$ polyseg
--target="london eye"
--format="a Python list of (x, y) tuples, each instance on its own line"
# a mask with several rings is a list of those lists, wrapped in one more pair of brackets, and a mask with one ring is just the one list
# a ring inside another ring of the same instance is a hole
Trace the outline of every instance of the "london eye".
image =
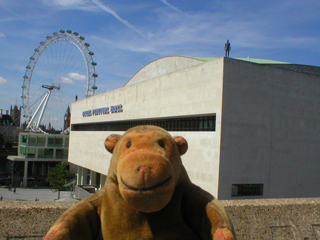
[(22, 94), (22, 122), (25, 122), (27, 126), (25, 130), (35, 132), (47, 132), (48, 129), (54, 129), (58, 131), (64, 131), (64, 116), (72, 102), (93, 96), (97, 90), (96, 79), (98, 76), (95, 71), (97, 63), (93, 61), (94, 53), (89, 50), (90, 44), (86, 42), (84, 37), (79, 35), (79, 33), (69, 30), (59, 30), (59, 32), (53, 32), (52, 35), (46, 37), (44, 41), (41, 41), (38, 47), (34, 49), (34, 53), (30, 58), (23, 77)]

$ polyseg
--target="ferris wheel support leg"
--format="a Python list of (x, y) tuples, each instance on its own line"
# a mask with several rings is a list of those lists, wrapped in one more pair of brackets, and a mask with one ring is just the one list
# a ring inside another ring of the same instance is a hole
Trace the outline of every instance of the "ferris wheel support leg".
[(39, 128), (40, 124), (44, 114), (45, 110), (47, 106), (47, 104), (49, 100), (51, 94), (51, 90), (50, 89), (47, 93), (45, 102), (43, 103), (43, 107), (39, 117), (38, 122), (36, 126), (36, 128)]
[[(26, 130), (35, 130), (32, 127), (33, 122), (36, 116), (37, 116), (40, 109), (43, 108), (43, 105), (45, 101), (47, 104), (48, 96), (50, 96), (51, 92), (49, 89), (46, 94), (36, 110), (28, 124), (26, 128)], [(39, 126), (39, 121), (38, 124)], [(43, 114), (43, 111), (42, 112)]]

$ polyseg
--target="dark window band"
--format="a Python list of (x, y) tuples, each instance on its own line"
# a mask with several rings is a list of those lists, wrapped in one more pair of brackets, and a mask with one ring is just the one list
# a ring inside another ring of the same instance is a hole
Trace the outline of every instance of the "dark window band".
[(231, 196), (235, 197), (236, 196), (262, 196), (263, 194), (263, 184), (232, 184), (232, 192)]
[(153, 125), (161, 127), (169, 131), (215, 131), (216, 120), (216, 116), (207, 116), (203, 117), (195, 117), (175, 118), (157, 119), (125, 121), (107, 122), (92, 123), (76, 124), (71, 124), (71, 131), (125, 131), (130, 128), (135, 126), (144, 125)]

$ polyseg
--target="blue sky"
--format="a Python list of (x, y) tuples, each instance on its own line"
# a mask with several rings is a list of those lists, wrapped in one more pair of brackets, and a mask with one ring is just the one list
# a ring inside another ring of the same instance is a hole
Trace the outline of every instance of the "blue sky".
[[(316, 0), (244, 0), (240, 1), (236, 0), (125, 0), (0, 0), (0, 109), (9, 109), (12, 104), (21, 104), (21, 86), (23, 82), (23, 77), (30, 58), (40, 41), (44, 41), (46, 36), (60, 29), (69, 29), (77, 32), (86, 38), (86, 42), (90, 43), (90, 50), (94, 52), (94, 61), (98, 63), (95, 71), (99, 76), (97, 80), (98, 89), (96, 94), (122, 87), (137, 71), (150, 62), (162, 57), (176, 55), (195, 57), (224, 57), (224, 44), (229, 38), (232, 48), (229, 57), (236, 58), (259, 58), (301, 64), (320, 66), (320, 1)], [(85, 86), (75, 84), (73, 88), (79, 91), (79, 97), (85, 90)]]

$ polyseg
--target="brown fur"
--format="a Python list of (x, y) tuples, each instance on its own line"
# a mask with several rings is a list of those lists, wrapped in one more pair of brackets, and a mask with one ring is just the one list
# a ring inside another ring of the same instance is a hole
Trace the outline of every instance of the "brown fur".
[(168, 132), (161, 128), (153, 126), (140, 126), (128, 130), (123, 136), (117, 135), (110, 135), (105, 142), (106, 149), (113, 154), (105, 186), (98, 192), (87, 199), (81, 201), (61, 216), (48, 232), (45, 240), (72, 239), (81, 239), (136, 240), (149, 240), (153, 239), (162, 240), (172, 240), (176, 239), (191, 240), (211, 239), (218, 240), (235, 240), (234, 230), (225, 210), (213, 196), (191, 183), (185, 169), (182, 164), (180, 156), (184, 154), (188, 148), (187, 141), (182, 137), (172, 138)]

